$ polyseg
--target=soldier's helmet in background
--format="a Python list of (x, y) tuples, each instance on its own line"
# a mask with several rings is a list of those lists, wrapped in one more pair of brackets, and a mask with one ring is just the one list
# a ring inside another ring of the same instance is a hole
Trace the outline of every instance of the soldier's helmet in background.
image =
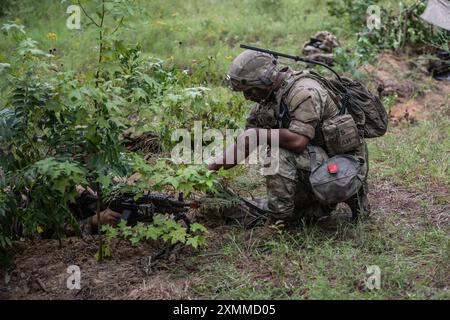
[(236, 57), (231, 64), (227, 77), (232, 89), (236, 91), (243, 91), (252, 88), (259, 88), (266, 89), (272, 85), (277, 74), (277, 61), (275, 57), (269, 54), (254, 51), (250, 50), (246, 50)]

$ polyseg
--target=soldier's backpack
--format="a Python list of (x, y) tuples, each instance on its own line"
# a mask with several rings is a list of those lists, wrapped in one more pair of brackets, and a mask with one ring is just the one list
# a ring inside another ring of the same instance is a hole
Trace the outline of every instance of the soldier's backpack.
[(328, 160), (321, 163), (316, 163), (315, 146), (309, 145), (307, 149), (311, 159), (311, 171), (309, 179), (315, 196), (322, 204), (334, 204), (345, 201), (357, 193), (360, 189), (364, 178), (361, 174), (362, 160), (351, 153), (359, 144), (359, 138), (372, 138), (384, 135), (387, 129), (388, 117), (386, 110), (379, 99), (368, 91), (361, 83), (347, 78), (333, 79), (325, 78), (316, 73), (310, 71), (305, 75), (323, 84), (330, 93), (331, 97), (339, 107), (340, 111), (337, 116), (325, 120), (322, 127), (326, 147), (331, 156)]
[(347, 113), (350, 114), (355, 122), (361, 137), (366, 138), (374, 138), (382, 136), (386, 133), (388, 124), (388, 115), (385, 108), (378, 97), (372, 94), (364, 85), (357, 81), (342, 77), (340, 79), (334, 78), (331, 79), (323, 77), (314, 72), (310, 71), (310, 76), (324, 85), (334, 96), (334, 98), (340, 107), (340, 115)]
[[(388, 115), (380, 100), (366, 89), (361, 83), (347, 78), (333, 79), (328, 79), (310, 71), (311, 77), (321, 83), (332, 93), (332, 97), (340, 107), (339, 115), (328, 120), (322, 129), (325, 135), (329, 134), (329, 140), (325, 139), (326, 144), (332, 157), (320, 164), (316, 163), (314, 147), (308, 145), (308, 150), (311, 160), (311, 167), (310, 182), (313, 191), (320, 202), (328, 204), (334, 204), (345, 201), (358, 192), (362, 185), (363, 177), (361, 173), (361, 159), (351, 154), (346, 154), (357, 145), (357, 135), (364, 138), (373, 138), (381, 136), (386, 133), (388, 121)], [(336, 136), (334, 141), (332, 136)]]
[[(328, 69), (336, 75), (337, 79), (327, 79), (314, 72), (310, 71), (309, 74), (323, 84), (328, 90), (332, 92), (337, 99), (337, 105), (341, 106), (341, 116), (347, 112), (353, 117), (361, 137), (366, 138), (373, 138), (383, 136), (387, 130), (388, 118), (386, 110), (379, 99), (368, 91), (361, 83), (344, 77), (340, 77), (337, 72), (327, 65), (320, 62), (308, 59), (298, 56), (291, 55), (266, 49), (259, 48), (243, 44), (239, 47), (251, 50), (270, 54), (277, 58), (282, 57), (297, 61), (301, 61), (310, 64), (319, 65)], [(282, 110), (281, 114), (284, 115), (286, 112)]]

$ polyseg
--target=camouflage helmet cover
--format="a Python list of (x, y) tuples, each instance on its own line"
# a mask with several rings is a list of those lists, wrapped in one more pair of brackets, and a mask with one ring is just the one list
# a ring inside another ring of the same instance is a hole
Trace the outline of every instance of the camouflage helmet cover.
[(270, 87), (273, 83), (274, 78), (277, 73), (277, 59), (273, 56), (268, 54), (250, 50), (246, 50), (235, 58), (232, 63), (228, 72), (227, 79), (230, 83), (233, 90), (239, 91), (243, 91), (250, 88), (265, 88)]

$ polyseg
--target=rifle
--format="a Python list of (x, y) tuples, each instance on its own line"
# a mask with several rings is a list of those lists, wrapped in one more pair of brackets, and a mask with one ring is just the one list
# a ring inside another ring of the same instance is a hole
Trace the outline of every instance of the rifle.
[[(127, 221), (127, 225), (133, 226), (140, 222), (146, 222), (151, 223), (155, 214), (159, 213), (164, 214), (172, 214), (175, 221), (183, 221), (186, 225), (187, 231), (190, 231), (191, 220), (185, 215), (190, 208), (195, 209), (200, 207), (199, 203), (195, 201), (186, 202), (183, 198), (183, 193), (179, 193), (178, 199), (164, 194), (144, 192), (140, 193), (130, 192), (119, 193), (121, 192), (115, 189), (102, 206), (101, 210), (108, 208), (121, 214), (121, 218)], [(72, 209), (76, 212), (77, 219), (81, 220), (86, 218), (95, 214), (97, 197), (93, 192), (85, 191), (77, 200)], [(154, 262), (173, 250), (179, 243), (167, 245), (150, 256), (148, 267)]]
[[(133, 226), (140, 222), (152, 222), (154, 215), (158, 213), (165, 214), (172, 214), (175, 221), (183, 220), (186, 225), (187, 231), (190, 231), (191, 220), (186, 216), (186, 212), (191, 208), (196, 209), (200, 207), (199, 203), (195, 201), (186, 202), (183, 198), (183, 193), (179, 193), (178, 200), (172, 197), (164, 194), (144, 192), (143, 193), (125, 192), (118, 196), (108, 203), (108, 207), (112, 210), (121, 213), (121, 219), (127, 220), (127, 225)], [(153, 263), (175, 249), (178, 244), (168, 244), (150, 256), (148, 267), (149, 269)]]
[(183, 220), (188, 228), (188, 230), (191, 222), (185, 213), (191, 208), (195, 209), (200, 207), (197, 201), (185, 202), (183, 198), (183, 193), (179, 193), (178, 199), (176, 199), (167, 195), (156, 193), (145, 193), (139, 194), (132, 192), (126, 192), (117, 197), (108, 204), (108, 207), (112, 210), (122, 214), (121, 218), (127, 221), (127, 224), (132, 226), (137, 224), (139, 222), (152, 222), (154, 214), (159, 213), (173, 214), (176, 221)]

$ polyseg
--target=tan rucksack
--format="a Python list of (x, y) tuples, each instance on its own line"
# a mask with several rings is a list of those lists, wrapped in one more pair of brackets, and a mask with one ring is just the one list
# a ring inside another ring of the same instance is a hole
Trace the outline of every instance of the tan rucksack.
[(325, 88), (331, 92), (339, 106), (341, 115), (346, 113), (350, 114), (355, 122), (361, 137), (366, 138), (374, 138), (382, 136), (386, 133), (388, 124), (388, 115), (385, 108), (378, 97), (374, 95), (360, 82), (343, 77), (341, 79), (333, 78), (326, 78), (314, 72), (310, 71), (311, 77), (323, 84)]

